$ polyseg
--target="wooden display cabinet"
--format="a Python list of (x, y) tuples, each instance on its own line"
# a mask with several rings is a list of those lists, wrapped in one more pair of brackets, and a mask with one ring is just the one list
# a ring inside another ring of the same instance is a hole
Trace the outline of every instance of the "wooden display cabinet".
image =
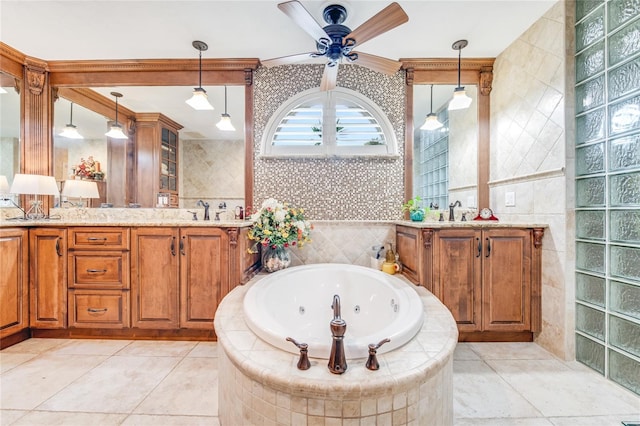
[(179, 138), (178, 133), (182, 126), (164, 115), (159, 113), (138, 113), (136, 117), (136, 165), (135, 170), (137, 186), (136, 191), (136, 202), (142, 207), (156, 207), (157, 201), (157, 194), (161, 192), (169, 194), (169, 207), (178, 207), (179, 185)]

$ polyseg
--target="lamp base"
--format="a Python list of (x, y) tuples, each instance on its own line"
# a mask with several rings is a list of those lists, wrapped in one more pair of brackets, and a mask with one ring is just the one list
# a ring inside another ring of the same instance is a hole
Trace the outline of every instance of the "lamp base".
[(33, 200), (32, 202), (31, 200), (31, 205), (30, 209), (26, 212), (26, 219), (31, 220), (35, 220), (44, 219), (45, 217), (44, 210), (43, 212), (42, 205), (42, 201), (40, 200)]

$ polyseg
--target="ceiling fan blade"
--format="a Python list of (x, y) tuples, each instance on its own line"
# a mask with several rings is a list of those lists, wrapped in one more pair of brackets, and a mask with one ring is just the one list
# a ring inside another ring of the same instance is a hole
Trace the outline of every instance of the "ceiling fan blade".
[(313, 37), (317, 41), (322, 38), (331, 39), (324, 30), (304, 7), (301, 3), (296, 0), (290, 1), (278, 4), (279, 9), (288, 16), (300, 27)]
[(402, 24), (406, 23), (409, 19), (407, 15), (399, 4), (394, 2), (379, 12), (350, 33), (344, 38), (351, 38), (355, 40), (357, 46)]
[(325, 66), (321, 82), (320, 91), (326, 91), (334, 89), (336, 87), (338, 70), (338, 64), (332, 66), (327, 65)]
[(367, 67), (375, 71), (391, 75), (397, 72), (400, 68), (402, 64), (401, 62), (378, 56), (370, 54), (359, 52), (353, 52), (358, 54), (358, 59), (352, 63)]
[(282, 65), (286, 65), (295, 63), (310, 59), (312, 59), (311, 52), (307, 53), (292, 55), (286, 56), (265, 60), (261, 60), (260, 62), (263, 66), (268, 67), (272, 67)]

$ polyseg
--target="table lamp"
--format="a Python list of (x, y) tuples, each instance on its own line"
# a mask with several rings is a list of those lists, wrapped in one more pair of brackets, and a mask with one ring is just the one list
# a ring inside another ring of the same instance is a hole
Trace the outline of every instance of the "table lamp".
[(46, 216), (42, 208), (42, 202), (38, 196), (41, 195), (48, 195), (59, 196), (58, 188), (54, 177), (50, 176), (30, 174), (16, 174), (14, 178), (9, 192), (13, 194), (21, 194), (36, 195), (35, 200), (32, 200), (30, 209), (25, 213), (25, 219), (29, 219), (33, 220), (46, 218)]
[(80, 202), (75, 204), (76, 207), (84, 207), (83, 198), (100, 198), (98, 187), (96, 182), (92, 181), (74, 180), (66, 180), (63, 186), (61, 195), (70, 198), (79, 198)]

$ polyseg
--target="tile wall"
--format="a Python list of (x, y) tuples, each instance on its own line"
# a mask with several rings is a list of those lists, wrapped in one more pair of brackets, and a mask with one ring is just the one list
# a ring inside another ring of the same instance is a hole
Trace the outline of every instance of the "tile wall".
[[(572, 101), (564, 102), (568, 95), (566, 76), (572, 74), (572, 66), (566, 63), (566, 44), (571, 42), (573, 32), (567, 31), (565, 3), (559, 1), (495, 59), (493, 89), (491, 95), (491, 140), (490, 205), (501, 220), (510, 221), (548, 223), (543, 242), (542, 271), (542, 310), (543, 328), (536, 341), (561, 358), (572, 359), (574, 355), (573, 331), (574, 327), (574, 280), (572, 270), (573, 246), (572, 237), (572, 181), (568, 175), (571, 161), (567, 156), (566, 142), (571, 137), (565, 114), (571, 115), (573, 108)], [(512, 191), (515, 196), (515, 206), (505, 206), (505, 194)]]
[(311, 220), (387, 220), (400, 218), (403, 198), (405, 91), (404, 72), (400, 71), (392, 76), (387, 76), (356, 65), (340, 65), (337, 85), (357, 91), (375, 102), (387, 116), (396, 132), (400, 157), (391, 159), (340, 158), (272, 159), (260, 158), (261, 141), (268, 121), (281, 104), (297, 93), (320, 86), (323, 65), (288, 65), (268, 69), (263, 67), (257, 69), (254, 76), (254, 153), (254, 205), (260, 205), (264, 199), (271, 197), (305, 208)]

